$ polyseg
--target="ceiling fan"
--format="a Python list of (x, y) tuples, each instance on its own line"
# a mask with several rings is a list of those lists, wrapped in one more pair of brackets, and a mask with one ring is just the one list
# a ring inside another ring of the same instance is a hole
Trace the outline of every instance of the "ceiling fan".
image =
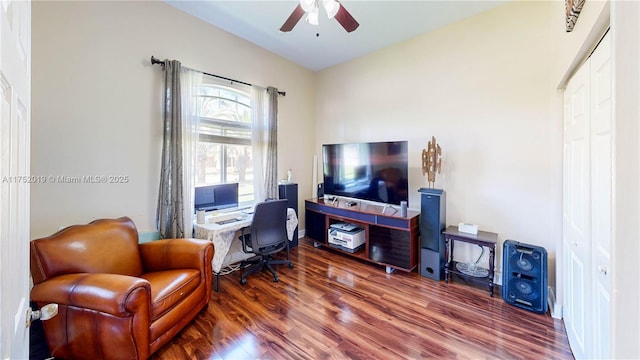
[(343, 27), (347, 32), (351, 32), (357, 29), (359, 24), (347, 10), (336, 0), (300, 0), (298, 5), (284, 23), (280, 29), (283, 32), (288, 32), (292, 30), (305, 13), (307, 14), (305, 21), (313, 25), (319, 25), (319, 10), (321, 3), (327, 14), (328, 18), (335, 18)]

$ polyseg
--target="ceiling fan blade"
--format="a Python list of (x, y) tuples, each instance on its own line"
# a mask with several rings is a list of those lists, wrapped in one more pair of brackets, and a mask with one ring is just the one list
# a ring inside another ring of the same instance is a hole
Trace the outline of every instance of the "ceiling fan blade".
[(280, 31), (284, 32), (288, 32), (292, 30), (305, 13), (300, 4), (298, 4), (286, 21), (284, 23), (280, 29)]
[(357, 29), (359, 24), (353, 17), (345, 8), (341, 3), (338, 11), (335, 16), (335, 18), (343, 27), (347, 32), (351, 32)]

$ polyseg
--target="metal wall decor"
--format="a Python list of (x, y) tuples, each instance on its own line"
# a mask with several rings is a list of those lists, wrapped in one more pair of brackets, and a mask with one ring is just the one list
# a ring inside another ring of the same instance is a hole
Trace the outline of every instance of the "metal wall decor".
[(436, 139), (432, 135), (432, 140), (428, 142), (428, 147), (422, 151), (422, 169), (423, 175), (427, 175), (428, 185), (430, 188), (434, 188), (436, 173), (441, 173), (441, 157), (442, 153), (440, 145), (436, 143)]
[(566, 32), (571, 32), (575, 26), (576, 23), (585, 2), (585, 0), (565, 0), (566, 12)]

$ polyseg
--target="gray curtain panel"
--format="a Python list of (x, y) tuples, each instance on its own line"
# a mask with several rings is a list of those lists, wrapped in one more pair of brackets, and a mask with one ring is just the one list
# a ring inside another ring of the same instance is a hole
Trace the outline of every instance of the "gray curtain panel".
[(184, 238), (184, 208), (182, 158), (183, 160), (182, 145), (182, 119), (180, 82), (181, 62), (174, 60), (164, 60), (164, 67), (165, 99), (164, 104), (164, 130), (161, 171), (156, 221), (161, 238)]
[(267, 198), (277, 199), (278, 197), (277, 161), (277, 123), (278, 101), (278, 89), (273, 87), (267, 87), (268, 99), (268, 133), (267, 150), (265, 176), (265, 189)]

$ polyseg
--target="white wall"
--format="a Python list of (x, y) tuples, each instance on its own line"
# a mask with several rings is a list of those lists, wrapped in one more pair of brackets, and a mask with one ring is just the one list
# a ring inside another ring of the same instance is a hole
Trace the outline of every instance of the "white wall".
[[(516, 2), (459, 22), (356, 60), (319, 72), (316, 152), (323, 143), (359, 141), (405, 139), (409, 141), (410, 161), (410, 208), (420, 208), (418, 188), (426, 186), (426, 178), (422, 176), (420, 164), (421, 152), (434, 135), (443, 150), (443, 173), (436, 177), (436, 187), (447, 191), (447, 223), (469, 222), (478, 224), (480, 229), (499, 233), (498, 253), (503, 241), (509, 239), (545, 247), (553, 264), (559, 237), (558, 229), (551, 227), (553, 214), (559, 214), (560, 203), (552, 195), (562, 182), (553, 169), (562, 158), (555, 150), (561, 128), (550, 121), (551, 101), (548, 90), (556, 87), (557, 80), (551, 77), (556, 60), (548, 55), (557, 40), (552, 31), (549, 2)], [(478, 248), (468, 248), (466, 253), (459, 254), (473, 260), (480, 253)], [(501, 254), (497, 255), (496, 267), (501, 272)], [(551, 273), (550, 282), (555, 282)]]
[(159, 66), (150, 66), (150, 57), (177, 59), (187, 67), (265, 86), (275, 86), (288, 94), (279, 98), (279, 178), (286, 178), (286, 169), (292, 168), (296, 181), (300, 182), (300, 205), (311, 193), (311, 166), (313, 136), (308, 108), (314, 108), (314, 74), (309, 71), (184, 13), (162, 2), (39, 2), (33, 2), (32, 160), (31, 174), (46, 176), (121, 175), (130, 177), (127, 184), (34, 184), (31, 188), (31, 237), (47, 236), (62, 226), (87, 222), (97, 218), (127, 216), (132, 218), (140, 231), (155, 230), (155, 215), (158, 190), (162, 132), (161, 100), (162, 72)]

